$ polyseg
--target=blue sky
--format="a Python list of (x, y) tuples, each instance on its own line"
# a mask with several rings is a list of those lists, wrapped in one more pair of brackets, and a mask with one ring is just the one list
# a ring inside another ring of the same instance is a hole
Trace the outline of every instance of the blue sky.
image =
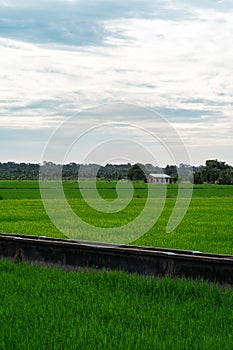
[[(233, 1), (170, 1), (138, 0), (124, 1), (42, 0), (38, 3), (27, 0), (0, 0), (0, 144), (1, 150), (0, 161), (15, 161), (40, 162), (43, 157), (43, 151), (53, 132), (71, 117), (75, 116), (82, 129), (110, 121), (117, 122), (121, 121), (141, 127), (153, 133), (159, 140), (156, 113), (163, 117), (181, 138), (193, 164), (203, 164), (206, 159), (217, 158), (233, 164), (232, 141), (233, 127), (232, 109), (233, 103), (233, 50), (231, 45), (233, 29)], [(135, 128), (128, 128), (127, 133), (121, 134), (120, 128), (112, 128), (112, 139), (126, 138), (126, 141), (139, 141), (154, 154), (161, 154), (161, 145), (147, 141), (145, 136), (135, 133)], [(138, 111), (133, 114), (126, 108), (113, 114), (114, 103), (139, 106)], [(84, 145), (78, 145), (67, 159), (79, 162), (84, 149)], [(93, 148), (96, 140), (96, 148), (99, 138), (96, 133), (89, 135), (84, 143), (86, 148)], [(172, 161), (171, 153), (175, 152), (175, 147), (161, 157), (157, 156), (157, 161), (163, 165)], [(112, 107), (104, 108), (103, 113), (95, 112), (95, 108), (104, 104)], [(143, 108), (153, 110), (155, 114), (144, 113)], [(98, 152), (94, 152), (96, 159), (89, 159), (98, 162)], [(112, 157), (110, 150), (105, 162)]]

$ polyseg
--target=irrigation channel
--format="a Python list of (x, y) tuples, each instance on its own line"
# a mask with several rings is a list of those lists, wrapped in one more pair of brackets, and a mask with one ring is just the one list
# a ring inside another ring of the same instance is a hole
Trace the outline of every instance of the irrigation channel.
[(201, 278), (208, 281), (217, 282), (223, 285), (229, 285), (233, 286), (233, 256), (229, 255), (212, 254), (195, 251), (190, 251), (127, 245), (120, 245), (103, 243), (86, 241), (79, 241), (64, 239), (58, 239), (41, 236), (33, 236), (18, 234), (16, 235), (12, 234), (0, 233), (0, 258), (7, 258), (16, 261), (23, 261), (27, 262), (73, 269), (84, 268), (123, 270), (130, 273), (137, 273), (147, 275), (194, 278)]

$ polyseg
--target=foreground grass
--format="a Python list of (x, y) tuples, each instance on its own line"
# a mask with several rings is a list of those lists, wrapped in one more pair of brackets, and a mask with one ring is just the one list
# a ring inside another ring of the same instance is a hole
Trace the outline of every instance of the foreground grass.
[(100, 349), (146, 349), (198, 349), (232, 349), (233, 319), (233, 291), (229, 290), (222, 291), (215, 285), (199, 282), (184, 280), (158, 279), (141, 277), (120, 272), (101, 272), (90, 271), (68, 272), (57, 269), (45, 268), (21, 264), (17, 265), (1, 259), (0, 264), (0, 350), (16, 349), (22, 350), (55, 349), (83, 349), (87, 350)]

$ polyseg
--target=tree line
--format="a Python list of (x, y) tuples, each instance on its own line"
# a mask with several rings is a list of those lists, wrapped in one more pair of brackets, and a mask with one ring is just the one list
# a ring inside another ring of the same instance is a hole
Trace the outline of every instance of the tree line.
[(64, 180), (74, 180), (81, 177), (86, 178), (98, 178), (108, 180), (130, 179), (135, 180), (145, 180), (147, 175), (150, 173), (163, 173), (169, 175), (174, 183), (178, 181), (178, 174), (182, 172), (182, 178), (188, 181), (192, 181), (197, 184), (205, 183), (233, 184), (233, 167), (217, 159), (213, 160), (207, 160), (205, 165), (197, 166), (192, 166), (185, 164), (181, 164), (177, 167), (176, 165), (168, 165), (163, 168), (149, 164), (129, 164), (106, 164), (104, 167), (97, 164), (78, 164), (73, 162), (68, 164), (61, 165), (50, 162), (43, 162), (43, 164), (33, 163), (18, 163), (12, 162), (0, 163), (0, 180), (39, 180), (40, 167), (43, 169), (42, 174), (47, 178), (55, 179), (60, 178), (61, 174)]
[(225, 162), (220, 161), (216, 159), (214, 160), (207, 160), (205, 166), (201, 167), (200, 168), (199, 170), (194, 173), (194, 183), (199, 184), (201, 184), (205, 182), (212, 184), (217, 183), (222, 185), (229, 184), (229, 185), (233, 184), (233, 167)]

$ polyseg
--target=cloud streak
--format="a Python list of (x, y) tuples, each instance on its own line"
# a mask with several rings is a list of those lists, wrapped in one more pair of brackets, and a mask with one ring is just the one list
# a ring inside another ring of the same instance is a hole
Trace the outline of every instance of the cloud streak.
[[(1, 16), (0, 27), (0, 91), (1, 95), (0, 108), (0, 127), (4, 129), (51, 130), (63, 121), (87, 108), (104, 103), (124, 102), (155, 109), (173, 125), (186, 141), (195, 161), (198, 161), (198, 152), (206, 147), (208, 141), (216, 151), (219, 145), (232, 146), (232, 136), (233, 54), (231, 46), (232, 20), (233, 11), (229, 1), (213, 4), (209, 1), (204, 3), (192, 2), (188, 7), (184, 1), (173, 2), (167, 1), (131, 1), (127, 2), (103, 1), (57, 1), (42, 1), (38, 4), (27, 1), (0, 1)], [(143, 116), (134, 116), (135, 121), (143, 119), (148, 127), (153, 129), (153, 121)], [(229, 157), (228, 151), (222, 155)]]

